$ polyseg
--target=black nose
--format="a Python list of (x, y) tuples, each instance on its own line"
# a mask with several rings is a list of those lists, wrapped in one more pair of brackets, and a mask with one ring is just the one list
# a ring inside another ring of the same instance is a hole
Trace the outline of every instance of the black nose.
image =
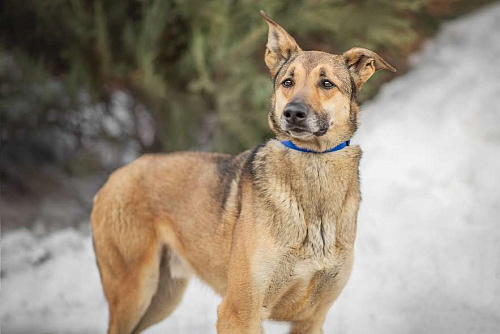
[(308, 113), (308, 109), (306, 105), (302, 103), (298, 103), (293, 102), (286, 104), (283, 114), (287, 123), (292, 124), (300, 124), (304, 122), (307, 117)]

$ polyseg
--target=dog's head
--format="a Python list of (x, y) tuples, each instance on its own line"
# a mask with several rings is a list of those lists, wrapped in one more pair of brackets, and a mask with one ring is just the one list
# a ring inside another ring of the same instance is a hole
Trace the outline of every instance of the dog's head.
[(357, 128), (359, 107), (356, 102), (356, 96), (362, 86), (377, 70), (384, 69), (395, 71), (395, 69), (374, 52), (363, 48), (353, 48), (341, 55), (335, 55), (317, 51), (303, 51), (292, 37), (279, 25), (261, 11), (261, 15), (265, 18), (269, 27), (268, 39), (265, 55), (265, 62), (270, 71), (274, 84), (274, 92), (269, 117), (269, 124), (279, 139), (291, 139), (304, 147), (315, 150), (324, 150), (351, 138)]

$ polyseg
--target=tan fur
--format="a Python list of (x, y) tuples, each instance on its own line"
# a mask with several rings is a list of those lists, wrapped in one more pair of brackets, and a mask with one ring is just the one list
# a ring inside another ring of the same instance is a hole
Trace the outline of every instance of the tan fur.
[[(218, 154), (186, 152), (170, 154), (147, 155), (113, 173), (96, 197), (92, 217), (95, 250), (110, 314), (108, 333), (137, 333), (168, 316), (181, 300), (184, 290), (194, 273), (223, 297), (218, 313), (218, 333), (260, 333), (262, 320), (269, 319), (292, 322), (292, 333), (320, 333), (326, 314), (348, 280), (353, 262), (353, 248), (356, 232), (356, 220), (360, 199), (358, 169), (361, 152), (359, 146), (350, 146), (337, 152), (325, 154), (305, 153), (291, 150), (274, 139), (237, 156)], [(340, 56), (314, 51), (302, 51), (284, 29), (264, 15), (270, 27), (265, 59), (276, 85), (268, 120), (278, 139), (292, 139), (296, 145), (315, 150), (322, 151), (351, 138), (357, 127), (358, 109), (355, 98), (356, 92), (378, 68), (393, 68), (371, 51), (357, 48)], [(279, 122), (287, 102), (299, 100), (309, 106), (311, 132), (294, 134)], [(326, 78), (335, 84), (334, 89), (324, 89), (317, 83)], [(294, 87), (283, 87), (282, 80), (293, 77)], [(314, 135), (323, 127), (328, 128), (324, 134)]]

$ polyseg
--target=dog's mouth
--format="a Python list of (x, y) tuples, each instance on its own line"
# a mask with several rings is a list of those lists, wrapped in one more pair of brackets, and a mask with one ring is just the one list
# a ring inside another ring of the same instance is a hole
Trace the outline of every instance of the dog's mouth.
[(319, 128), (321, 129), (317, 131), (313, 134), (318, 137), (322, 136), (326, 134), (328, 130), (328, 128)]
[(316, 131), (312, 131), (309, 129), (301, 127), (292, 127), (294, 128), (290, 128), (286, 129), (286, 132), (293, 136), (293, 137), (303, 139), (309, 137), (320, 137), (326, 134), (328, 130), (328, 128), (320, 128), (320, 129)]
[(308, 129), (297, 127), (293, 127), (295, 128), (290, 128), (285, 131), (290, 135), (295, 138), (304, 140), (312, 138), (314, 134)]

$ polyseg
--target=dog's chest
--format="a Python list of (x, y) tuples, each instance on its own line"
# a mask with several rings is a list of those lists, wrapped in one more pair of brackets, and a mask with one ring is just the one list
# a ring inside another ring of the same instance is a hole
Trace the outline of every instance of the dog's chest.
[(281, 160), (273, 164), (268, 164), (266, 172), (266, 182), (262, 188), (263, 195), (260, 220), (265, 222), (278, 243), (295, 250), (305, 257), (322, 257), (327, 256), (334, 250), (336, 241), (336, 225), (341, 214), (343, 205), (353, 177), (357, 177), (357, 165), (353, 165), (353, 171), (349, 171), (344, 162), (334, 157), (300, 156)]

